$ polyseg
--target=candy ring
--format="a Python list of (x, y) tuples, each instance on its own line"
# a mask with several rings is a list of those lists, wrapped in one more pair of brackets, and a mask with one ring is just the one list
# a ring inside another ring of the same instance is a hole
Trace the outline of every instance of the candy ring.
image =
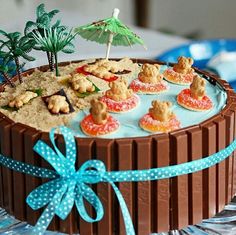
[(169, 88), (166, 82), (164, 81), (162, 81), (158, 83), (154, 84), (148, 83), (144, 83), (138, 79), (136, 79), (132, 81), (129, 87), (130, 88), (135, 92), (137, 93), (150, 94), (155, 94), (163, 92), (169, 89)]
[(147, 113), (139, 120), (139, 124), (141, 128), (149, 132), (157, 132), (166, 133), (180, 128), (180, 123), (175, 116), (171, 117), (171, 119), (167, 121), (163, 122), (162, 122), (158, 120), (153, 119), (151, 115), (148, 113)]
[(190, 89), (184, 89), (178, 94), (177, 99), (177, 103), (183, 107), (190, 110), (195, 111), (204, 111), (212, 109), (213, 105), (212, 101), (211, 100), (208, 96), (205, 95), (201, 100), (195, 99), (192, 96), (191, 98), (191, 93)]
[(165, 70), (163, 74), (165, 79), (166, 80), (172, 83), (180, 85), (190, 85), (192, 83), (194, 75), (195, 75), (194, 73), (182, 74), (176, 72), (172, 69), (168, 69), (166, 70)]
[(139, 101), (139, 97), (137, 95), (133, 94), (131, 97), (126, 100), (118, 101), (117, 101), (111, 99), (106, 96), (101, 97), (100, 100), (101, 101), (105, 103), (106, 103), (108, 111), (116, 113), (120, 113), (129, 111), (133, 109), (138, 105)]
[(87, 135), (90, 136), (99, 136), (113, 133), (114, 132), (118, 129), (120, 124), (119, 123), (117, 120), (110, 115), (108, 118), (106, 123), (104, 124), (95, 124), (93, 120), (93, 118), (91, 114), (88, 114), (80, 123), (82, 131)]

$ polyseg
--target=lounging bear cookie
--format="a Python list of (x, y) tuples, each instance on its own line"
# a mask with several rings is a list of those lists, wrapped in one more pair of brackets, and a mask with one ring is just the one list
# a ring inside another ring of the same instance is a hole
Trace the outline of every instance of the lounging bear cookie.
[(138, 74), (138, 78), (133, 80), (130, 85), (130, 88), (135, 92), (143, 94), (155, 94), (168, 90), (168, 87), (167, 82), (163, 81), (163, 76), (160, 72), (161, 65), (155, 64), (148, 64), (146, 63), (142, 65), (142, 67), (140, 73)]
[(167, 101), (161, 101), (155, 100), (153, 101), (152, 102), (152, 106), (149, 110), (149, 112), (142, 117), (139, 121), (139, 124), (141, 128), (149, 132), (162, 132), (166, 133), (180, 128), (180, 123), (177, 119), (173, 112), (170, 109), (172, 105), (172, 103)]
[(100, 101), (93, 99), (91, 102), (90, 114), (88, 115), (81, 121), (80, 125), (82, 130), (86, 135), (91, 136), (99, 136), (113, 133), (114, 132), (119, 128), (119, 122), (110, 115), (108, 113), (106, 104)]
[(109, 85), (110, 89), (106, 91), (105, 95), (99, 99), (103, 102), (107, 104), (108, 111), (117, 113), (124, 112), (134, 109), (138, 104), (139, 102), (139, 97), (133, 93), (133, 90), (128, 88), (127, 86), (128, 84), (126, 80), (122, 78), (120, 78), (115, 81), (109, 83)]
[(183, 56), (180, 56), (178, 59), (178, 63), (173, 66), (173, 68), (170, 68), (163, 72), (164, 76), (164, 77), (167, 81), (180, 85), (189, 85), (192, 83), (194, 75), (194, 70), (192, 67), (192, 66), (194, 62), (192, 58), (187, 58)]
[(213, 105), (213, 103), (210, 98), (206, 95), (205, 88), (206, 82), (204, 79), (197, 75), (195, 75), (192, 84), (190, 85), (190, 89), (185, 89), (180, 92), (177, 97), (177, 103), (183, 107), (190, 110), (197, 111), (206, 111), (212, 109)]

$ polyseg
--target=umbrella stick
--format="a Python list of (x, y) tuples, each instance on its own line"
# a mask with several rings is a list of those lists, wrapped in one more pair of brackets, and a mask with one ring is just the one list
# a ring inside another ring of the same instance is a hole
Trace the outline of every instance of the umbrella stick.
[[(107, 61), (110, 53), (110, 51), (111, 46), (113, 39), (113, 35), (114, 37), (113, 33), (110, 33), (109, 38), (107, 44), (106, 59)], [(117, 8), (116, 7), (113, 11), (112, 17), (114, 17), (114, 18), (118, 19), (118, 17), (120, 10)]]

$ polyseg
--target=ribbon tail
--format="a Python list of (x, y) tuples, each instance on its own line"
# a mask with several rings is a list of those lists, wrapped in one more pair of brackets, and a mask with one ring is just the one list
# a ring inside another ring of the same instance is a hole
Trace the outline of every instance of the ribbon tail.
[(47, 229), (53, 218), (57, 209), (60, 204), (62, 198), (67, 189), (67, 187), (65, 184), (56, 194), (46, 208), (43, 213), (38, 220), (31, 234), (34, 235), (43, 235)]
[(119, 202), (121, 210), (122, 213), (125, 226), (126, 232), (127, 235), (135, 235), (135, 232), (131, 217), (128, 209), (126, 205), (126, 203), (122, 195), (117, 186), (113, 182), (109, 180), (108, 182), (112, 185), (113, 188)]

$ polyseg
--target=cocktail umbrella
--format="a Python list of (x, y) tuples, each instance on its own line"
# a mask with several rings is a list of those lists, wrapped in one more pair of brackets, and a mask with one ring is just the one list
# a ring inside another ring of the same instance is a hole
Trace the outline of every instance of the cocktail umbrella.
[(112, 17), (102, 20), (83, 26), (76, 28), (75, 31), (77, 33), (84, 38), (88, 40), (97, 42), (101, 44), (107, 44), (106, 59), (108, 59), (111, 45), (118, 46), (130, 46), (134, 44), (139, 44), (144, 45), (144, 43), (142, 39), (134, 33), (125, 25), (118, 19), (119, 9), (115, 8), (113, 12)]

